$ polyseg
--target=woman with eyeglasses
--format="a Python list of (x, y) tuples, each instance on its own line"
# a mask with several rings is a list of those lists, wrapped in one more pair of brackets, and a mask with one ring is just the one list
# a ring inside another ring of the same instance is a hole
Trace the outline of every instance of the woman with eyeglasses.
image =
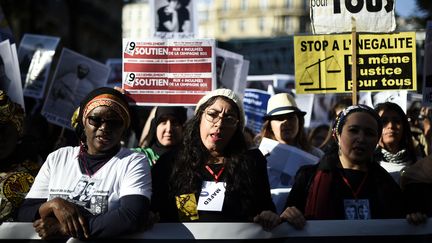
[[(37, 176), (20, 210), (18, 217), (20, 221), (32, 221), (35, 230), (42, 239), (49, 239), (73, 237), (82, 239), (107, 238), (135, 231), (147, 220), (149, 210), (151, 193), (151, 183), (150, 168), (144, 155), (121, 147), (121, 138), (130, 124), (130, 112), (127, 100), (120, 92), (111, 88), (99, 88), (89, 93), (80, 104), (78, 115), (71, 120), (80, 141), (80, 146), (74, 147), (63, 147), (49, 154)], [(87, 190), (81, 189), (84, 181), (86, 186), (92, 185), (91, 195), (87, 197), (69, 196), (78, 191), (83, 195)]]
[(383, 124), (382, 134), (375, 152), (375, 156), (378, 162), (391, 173), (394, 179), (399, 183), (400, 174), (400, 170), (404, 167), (415, 163), (420, 158), (425, 156), (420, 149), (415, 148), (408, 120), (408, 118), (402, 109), (398, 104), (390, 102), (385, 102), (376, 105), (375, 110), (380, 116)]
[(230, 89), (217, 89), (204, 96), (197, 104), (194, 117), (187, 122), (182, 143), (177, 150), (163, 155), (152, 168), (152, 184), (153, 188), (152, 201), (152, 210), (160, 216), (161, 222), (255, 222), (260, 224), (265, 230), (269, 230), (278, 225), (280, 221), (271, 198), (265, 159), (259, 150), (248, 150), (243, 131), (245, 124), (244, 114), (241, 101)]

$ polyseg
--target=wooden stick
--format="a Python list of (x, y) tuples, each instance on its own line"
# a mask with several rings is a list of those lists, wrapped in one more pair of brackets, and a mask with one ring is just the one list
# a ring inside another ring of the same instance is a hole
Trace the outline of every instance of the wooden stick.
[(357, 104), (357, 38), (356, 25), (356, 21), (354, 17), (351, 17), (352, 23), (352, 39), (351, 43), (352, 55), (352, 81), (352, 104), (355, 105)]

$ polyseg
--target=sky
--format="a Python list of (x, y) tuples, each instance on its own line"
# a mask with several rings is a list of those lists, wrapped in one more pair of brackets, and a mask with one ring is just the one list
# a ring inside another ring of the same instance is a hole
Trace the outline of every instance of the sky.
[(415, 0), (396, 0), (396, 13), (402, 17), (407, 17), (411, 15), (415, 15), (416, 14), (415, 7), (416, 9), (416, 5)]

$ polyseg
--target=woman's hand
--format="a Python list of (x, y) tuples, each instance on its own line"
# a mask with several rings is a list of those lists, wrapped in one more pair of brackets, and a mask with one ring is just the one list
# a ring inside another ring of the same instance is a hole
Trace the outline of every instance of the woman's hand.
[(53, 217), (47, 217), (45, 218), (36, 220), (33, 224), (33, 226), (40, 237), (45, 240), (53, 239), (64, 238), (68, 236), (64, 231), (58, 221), (58, 220)]
[(427, 215), (419, 212), (415, 212), (417, 213), (411, 213), (407, 214), (406, 218), (407, 220), (410, 224), (417, 225), (422, 224), (426, 222), (428, 218)]
[(55, 198), (41, 205), (39, 209), (39, 213), (42, 219), (54, 216), (58, 221), (66, 234), (72, 237), (77, 238), (80, 236), (84, 235), (85, 239), (89, 237), (89, 234), (86, 220), (81, 214), (77, 206), (76, 205), (61, 198)]
[(253, 221), (261, 225), (265, 231), (269, 231), (273, 229), (281, 223), (281, 220), (279, 216), (275, 213), (269, 210), (265, 210), (267, 211), (262, 211), (261, 213), (254, 217)]
[(292, 206), (293, 207), (287, 207), (284, 211), (280, 216), (281, 218), (291, 224), (294, 228), (299, 229), (303, 229), (306, 223), (306, 220), (301, 212), (296, 207)]

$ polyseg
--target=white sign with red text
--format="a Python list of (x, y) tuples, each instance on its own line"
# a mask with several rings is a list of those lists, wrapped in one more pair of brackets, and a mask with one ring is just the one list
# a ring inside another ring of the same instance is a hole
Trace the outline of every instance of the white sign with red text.
[(215, 50), (215, 41), (210, 39), (177, 40), (173, 39), (163, 40), (137, 40), (123, 39), (123, 72), (122, 87), (126, 92), (129, 98), (131, 98), (130, 103), (137, 105), (175, 105), (184, 106), (195, 105), (201, 97), (212, 90), (216, 87), (215, 68), (214, 56)]

